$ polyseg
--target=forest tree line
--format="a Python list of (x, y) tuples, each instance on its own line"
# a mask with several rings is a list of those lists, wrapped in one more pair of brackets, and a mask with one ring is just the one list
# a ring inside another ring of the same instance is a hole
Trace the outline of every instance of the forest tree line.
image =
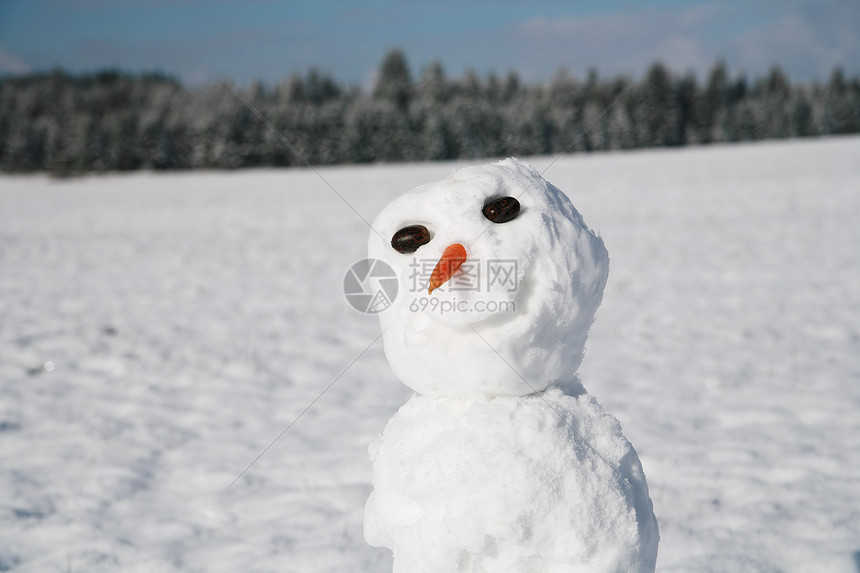
[(413, 161), (533, 155), (828, 135), (860, 132), (860, 80), (835, 69), (825, 83), (795, 84), (776, 66), (762, 78), (732, 77), (724, 63), (716, 63), (702, 83), (692, 74), (677, 76), (657, 62), (637, 82), (624, 77), (601, 79), (594, 70), (581, 80), (563, 70), (545, 84), (524, 84), (514, 71), (502, 77), (468, 72), (460, 78), (448, 78), (440, 64), (433, 63), (414, 79), (404, 53), (394, 49), (383, 58), (373, 90), (347, 85), (313, 69), (272, 86), (258, 82), (237, 92), (225, 81), (198, 88), (183, 87), (176, 79), (160, 74), (135, 75), (112, 71), (75, 76), (59, 71), (0, 79), (0, 171), (46, 171), (62, 174), (91, 171), (286, 166), (303, 164), (290, 145), (312, 165), (390, 161)]

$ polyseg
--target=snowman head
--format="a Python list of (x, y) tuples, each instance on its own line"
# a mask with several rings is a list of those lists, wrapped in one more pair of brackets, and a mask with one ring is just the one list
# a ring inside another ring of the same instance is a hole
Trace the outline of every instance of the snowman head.
[(608, 271), (608, 255), (601, 239), (588, 228), (567, 197), (525, 162), (511, 158), (494, 164), (463, 169), (443, 180), (418, 187), (391, 202), (375, 219), (369, 240), (369, 257), (387, 262), (399, 276), (399, 293), (389, 308), (380, 313), (386, 355), (396, 375), (410, 388), (429, 396), (525, 395), (539, 391), (554, 383), (571, 383), (582, 358), (587, 334), (601, 300)]

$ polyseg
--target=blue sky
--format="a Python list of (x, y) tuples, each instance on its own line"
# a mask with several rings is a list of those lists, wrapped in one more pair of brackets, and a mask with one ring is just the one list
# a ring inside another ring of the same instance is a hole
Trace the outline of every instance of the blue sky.
[(531, 2), (524, 0), (433, 0), (313, 1), (89, 0), (0, 0), (0, 73), (19, 73), (62, 67), (75, 72), (115, 67), (131, 71), (157, 70), (173, 74), (189, 84), (208, 83), (226, 76), (243, 85), (257, 78), (271, 83), (314, 66), (340, 80), (368, 85), (386, 50), (395, 46), (405, 50), (415, 76), (431, 61), (440, 60), (449, 76), (458, 76), (466, 69), (503, 74), (512, 69), (529, 81), (550, 79), (562, 66), (580, 77), (592, 66), (605, 76), (622, 73), (638, 76), (656, 59), (681, 72), (690, 70), (703, 75), (717, 59), (724, 59), (733, 72), (759, 75), (777, 63), (795, 80), (825, 79), (836, 64), (852, 74), (860, 73), (860, 0), (710, 0), (609, 0), (601, 2), (548, 0)]

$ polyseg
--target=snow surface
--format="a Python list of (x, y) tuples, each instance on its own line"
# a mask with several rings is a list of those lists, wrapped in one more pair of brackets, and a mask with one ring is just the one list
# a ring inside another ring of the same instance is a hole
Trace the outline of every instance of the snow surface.
[(373, 462), (373, 490), (365, 512), (365, 536), (370, 544), (393, 549), (394, 573), (491, 572), (542, 573), (626, 573), (655, 572), (659, 533), (639, 458), (621, 432), (619, 423), (581, 389), (575, 396), (555, 387), (528, 396), (462, 397), (412, 397), (388, 423), (380, 440), (371, 447)]
[[(389, 571), (390, 552), (366, 546), (361, 529), (363, 506), (371, 487), (367, 446), (410, 394), (391, 373), (380, 348), (378, 320), (351, 310), (340, 293), (344, 274), (365, 252), (366, 223), (310, 170), (115, 175), (58, 181), (42, 177), (0, 177), (0, 571)], [(604, 240), (612, 258), (609, 282), (579, 373), (586, 387), (619, 420), (642, 460), (662, 535), (657, 571), (855, 572), (860, 561), (860, 246), (860, 137), (564, 157), (545, 176), (565, 192)], [(464, 163), (324, 168), (321, 175), (368, 221), (402, 191), (441, 178)], [(334, 385), (229, 489), (229, 484), (334, 380)], [(539, 170), (550, 163), (549, 157), (531, 159)]]

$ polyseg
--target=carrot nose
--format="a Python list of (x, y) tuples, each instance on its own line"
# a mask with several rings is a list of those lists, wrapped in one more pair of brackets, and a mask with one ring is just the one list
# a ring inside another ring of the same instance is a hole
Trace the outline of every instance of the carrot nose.
[(432, 294), (434, 290), (449, 280), (465, 261), (467, 257), (466, 249), (459, 243), (454, 243), (447, 247), (443, 253), (439, 261), (432, 272), (429, 283), (428, 294)]

